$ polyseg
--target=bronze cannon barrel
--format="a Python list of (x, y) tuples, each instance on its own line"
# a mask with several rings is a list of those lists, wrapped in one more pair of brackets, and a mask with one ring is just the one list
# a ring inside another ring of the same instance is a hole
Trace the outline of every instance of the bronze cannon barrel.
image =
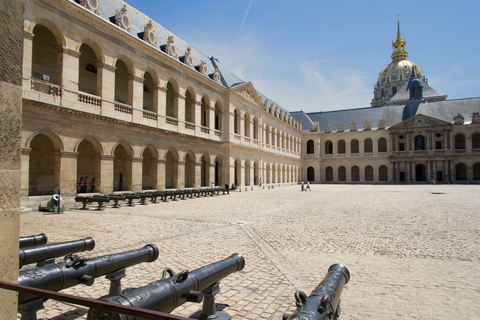
[(40, 234), (22, 237), (19, 238), (19, 248), (24, 248), (47, 244), (48, 239), (47, 236), (43, 233)]
[(283, 319), (294, 320), (316, 320), (337, 319), (340, 314), (340, 298), (343, 288), (350, 278), (350, 274), (348, 270), (344, 265), (338, 264), (334, 264), (328, 269), (328, 273), (318, 286), (313, 290), (308, 298), (304, 292), (298, 291), (295, 294), (297, 308), (292, 315), (284, 315)]
[[(41, 289), (53, 291), (58, 291), (80, 284), (92, 285), (95, 278), (144, 262), (151, 262), (157, 260), (159, 253), (158, 249), (154, 244), (149, 244), (140, 249), (87, 259), (77, 257), (70, 261), (44, 267), (19, 271), (18, 284)], [(18, 303), (21, 304), (39, 297), (26, 294), (19, 293)]]
[[(170, 312), (187, 301), (200, 302), (202, 297), (201, 291), (205, 290), (218, 282), (227, 276), (243, 269), (245, 265), (245, 261), (242, 255), (236, 253), (225, 259), (197, 269), (190, 272), (186, 270), (167, 279), (162, 279), (139, 288), (125, 289), (121, 295), (103, 298), (101, 300), (113, 303), (169, 313)], [(135, 317), (109, 312), (105, 312), (98, 309), (90, 309), (87, 318), (89, 320), (108, 320), (112, 319), (119, 320), (132, 320), (136, 319)]]
[(32, 263), (38, 262), (53, 258), (64, 256), (70, 253), (73, 253), (85, 251), (89, 251), (93, 250), (95, 246), (95, 242), (93, 238), (89, 237), (83, 239), (65, 242), (49, 244), (19, 249), (19, 268), (21, 268), (25, 265)]

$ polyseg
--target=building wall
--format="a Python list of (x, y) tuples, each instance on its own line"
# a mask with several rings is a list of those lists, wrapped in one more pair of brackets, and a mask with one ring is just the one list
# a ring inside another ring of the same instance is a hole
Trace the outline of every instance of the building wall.
[[(0, 162), (1, 166), (0, 175), (0, 209), (2, 213), (0, 217), (0, 280), (16, 283), (18, 278), (18, 260), (19, 222), (20, 204), (19, 200), (20, 192), (20, 141), (22, 92), (21, 87), (21, 63), (22, 59), (23, 23), (24, 2), (20, 0), (8, 0), (0, 2), (0, 29), (9, 31), (3, 34), (0, 40), (0, 125), (2, 129), (0, 135)], [(17, 294), (13, 291), (0, 290), (0, 299), (1, 303), (0, 314), (0, 319), (15, 319), (17, 311)]]

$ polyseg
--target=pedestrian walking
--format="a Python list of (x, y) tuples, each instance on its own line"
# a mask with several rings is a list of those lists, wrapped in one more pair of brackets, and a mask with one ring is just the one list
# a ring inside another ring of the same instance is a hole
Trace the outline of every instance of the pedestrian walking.
[(302, 179), (301, 186), (301, 190), (302, 192), (305, 191), (305, 187), (304, 182)]
[(92, 194), (95, 190), (95, 178), (92, 178), (91, 182), (90, 180), (90, 184), (91, 190), (90, 191)]
[(229, 193), (229, 187), (228, 183), (225, 183), (225, 188), (227, 192), (228, 195)]
[(80, 189), (79, 193), (83, 193), (84, 183), (85, 183), (84, 180), (83, 175), (80, 179), (78, 184), (79, 184)]
[(309, 180), (308, 182), (307, 180), (307, 185), (305, 191), (309, 190), (310, 191), (311, 191), (310, 184)]

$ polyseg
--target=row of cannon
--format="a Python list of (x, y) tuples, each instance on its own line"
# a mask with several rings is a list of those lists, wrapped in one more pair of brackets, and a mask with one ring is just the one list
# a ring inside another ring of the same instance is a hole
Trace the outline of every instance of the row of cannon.
[[(38, 266), (19, 271), (18, 284), (30, 287), (57, 292), (80, 284), (91, 286), (96, 278), (104, 276), (111, 282), (108, 296), (100, 297), (100, 300), (120, 305), (140, 308), (168, 313), (186, 302), (203, 302), (202, 310), (198, 317), (193, 317), (200, 319), (230, 319), (229, 315), (215, 309), (214, 296), (219, 293), (219, 282), (230, 274), (243, 270), (245, 266), (245, 259), (241, 254), (235, 253), (224, 259), (191, 271), (185, 270), (176, 274), (169, 268), (164, 269), (162, 278), (143, 287), (122, 290), (120, 281), (125, 275), (126, 268), (142, 263), (156, 261), (159, 255), (159, 249), (153, 244), (147, 244), (143, 248), (87, 259), (73, 253), (93, 250), (96, 242), (90, 237), (78, 240), (47, 245), (47, 235), (42, 234), (20, 238), (20, 269), (24, 265), (36, 262)], [(346, 267), (337, 263), (330, 267), (326, 276), (309, 296), (299, 290), (295, 294), (297, 310), (292, 314), (285, 314), (283, 319), (337, 319), (340, 314), (340, 296), (344, 286), (350, 280), (350, 273)], [(36, 320), (36, 312), (43, 308), (44, 298), (20, 292), (18, 296), (19, 311), (22, 320)], [(89, 308), (87, 320), (134, 320), (139, 318), (99, 309)], [(54, 259), (65, 255), (61, 262), (55, 263)]]
[(88, 210), (87, 205), (91, 203), (97, 204), (96, 210), (105, 210), (105, 203), (113, 202), (113, 208), (120, 208), (120, 201), (126, 201), (128, 206), (135, 206), (134, 200), (139, 200), (138, 204), (147, 205), (147, 199), (150, 199), (151, 203), (158, 203), (158, 200), (165, 202), (169, 199), (172, 200), (198, 197), (205, 196), (210, 196), (219, 195), (221, 191), (223, 195), (229, 191), (224, 187), (214, 187), (214, 188), (186, 189), (158, 191), (135, 193), (119, 193), (104, 195), (82, 196), (76, 196), (74, 201), (82, 203), (82, 207), (81, 210)]

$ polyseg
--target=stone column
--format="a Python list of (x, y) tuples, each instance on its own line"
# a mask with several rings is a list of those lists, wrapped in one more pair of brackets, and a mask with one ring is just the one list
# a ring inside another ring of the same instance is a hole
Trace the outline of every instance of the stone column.
[(132, 99), (128, 101), (132, 101), (132, 106), (137, 109), (143, 110), (143, 101), (144, 79), (140, 77), (136, 76), (132, 76)]
[[(78, 152), (74, 152), (60, 151), (60, 171), (59, 188), (62, 195), (67, 196), (72, 196), (76, 194), (77, 188), (77, 182), (76, 184), (77, 176), (77, 164)], [(57, 193), (57, 190), (54, 190), (54, 193)], [(89, 184), (87, 184), (88, 189)]]
[(71, 91), (78, 91), (79, 77), (79, 62), (80, 52), (67, 48), (63, 48), (62, 57), (62, 73), (61, 77), (62, 93), (62, 98), (63, 98), (69, 101), (76, 101), (77, 93)]
[[(179, 94), (178, 93), (178, 98), (176, 99), (177, 103), (177, 119), (182, 122), (186, 121), (185, 120), (185, 95)], [(185, 129), (185, 125), (184, 124), (182, 128), (183, 130)], [(179, 125), (180, 127), (180, 124)]]
[[(21, 137), (20, 133), (22, 124), (22, 76), (24, 8), (24, 0), (5, 0), (0, 2), (0, 29), (4, 30), (0, 44), (0, 94), (0, 126), (2, 130), (0, 137), (0, 161), (2, 169), (0, 173), (0, 179), (3, 183), (0, 187), (2, 198), (0, 202), (0, 247), (0, 280), (15, 283), (18, 279), (18, 244), (20, 221), (20, 192), (21, 170)], [(0, 319), (17, 319), (17, 292), (0, 289)]]
[(114, 176), (113, 178), (114, 167), (114, 163), (115, 155), (100, 155), (100, 165), (101, 169), (100, 176), (100, 184), (97, 183), (96, 188), (100, 193), (104, 194), (108, 194), (113, 192), (113, 184)]
[(161, 190), (165, 190), (165, 174), (166, 160), (164, 159), (158, 159), (157, 162), (157, 184), (156, 189)]
[(209, 163), (209, 180), (208, 182), (210, 187), (213, 184), (211, 183), (215, 183), (215, 163)]
[(116, 67), (110, 65), (105, 63), (99, 62), (97, 65), (97, 78), (102, 80), (97, 82), (97, 91), (98, 95), (105, 99), (109, 101), (114, 101), (115, 95), (115, 75)]

